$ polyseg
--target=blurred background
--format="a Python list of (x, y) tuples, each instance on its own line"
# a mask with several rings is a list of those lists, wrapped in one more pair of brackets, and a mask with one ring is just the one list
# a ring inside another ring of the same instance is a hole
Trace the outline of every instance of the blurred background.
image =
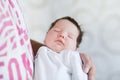
[(93, 60), (96, 66), (96, 80), (120, 80), (120, 0), (20, 0), (20, 2), (22, 6), (23, 13), (26, 23), (28, 27), (29, 33), (31, 38), (42, 43), (43, 43), (44, 39), (45, 36), (47, 31), (50, 26), (51, 23), (58, 18), (65, 16), (70, 16), (76, 19), (77, 21), (81, 26), (84, 32), (84, 35), (83, 40), (79, 48), (79, 51), (87, 54), (92, 57)]

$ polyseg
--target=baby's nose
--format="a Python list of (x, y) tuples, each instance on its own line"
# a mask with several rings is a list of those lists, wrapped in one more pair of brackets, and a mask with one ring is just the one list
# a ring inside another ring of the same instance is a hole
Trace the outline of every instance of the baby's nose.
[(66, 38), (67, 34), (68, 33), (62, 32), (59, 34), (59, 37)]

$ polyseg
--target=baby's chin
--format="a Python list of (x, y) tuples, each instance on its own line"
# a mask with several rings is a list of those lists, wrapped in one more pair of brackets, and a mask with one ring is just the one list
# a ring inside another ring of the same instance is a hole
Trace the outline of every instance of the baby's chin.
[(63, 50), (65, 49), (61, 47), (54, 47), (56, 48), (52, 48), (52, 50), (58, 53), (59, 53)]

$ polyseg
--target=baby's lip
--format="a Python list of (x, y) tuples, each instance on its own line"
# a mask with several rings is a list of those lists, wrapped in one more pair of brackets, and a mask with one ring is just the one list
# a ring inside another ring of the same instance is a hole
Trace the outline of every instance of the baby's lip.
[(64, 45), (64, 42), (62, 40), (59, 39), (55, 41), (59, 43), (63, 45)]

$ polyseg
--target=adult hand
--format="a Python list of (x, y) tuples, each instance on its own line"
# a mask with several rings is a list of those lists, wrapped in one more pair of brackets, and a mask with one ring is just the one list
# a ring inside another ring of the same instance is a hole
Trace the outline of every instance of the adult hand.
[(86, 54), (82, 53), (81, 52), (80, 56), (82, 60), (83, 64), (83, 71), (88, 74), (88, 80), (95, 80), (95, 75), (96, 69), (95, 65), (92, 60), (91, 57)]

